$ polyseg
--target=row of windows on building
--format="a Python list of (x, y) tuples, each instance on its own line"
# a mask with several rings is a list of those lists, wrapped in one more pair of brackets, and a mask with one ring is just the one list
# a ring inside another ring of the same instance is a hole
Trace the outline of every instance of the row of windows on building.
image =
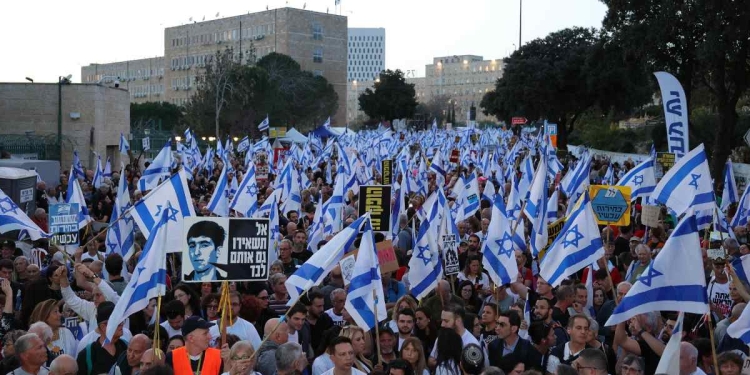
[[(382, 57), (379, 53), (378, 55), (349, 55), (348, 59), (351, 65), (381, 65), (382, 63)], [(378, 64), (375, 64), (373, 60), (378, 60)]]
[(379, 72), (383, 70), (382, 66), (374, 66), (358, 67), (354, 67), (350, 66), (349, 65), (348, 70), (350, 73), (355, 72)]
[(138, 85), (130, 86), (128, 90), (131, 98), (140, 98), (152, 96), (161, 96), (164, 92), (164, 84), (155, 84), (153, 85)]
[(234, 41), (242, 39), (260, 39), (267, 35), (273, 35), (275, 32), (275, 24), (271, 23), (269, 24), (257, 25), (246, 28), (228, 30), (211, 33), (205, 33), (176, 38), (171, 39), (171, 47), (175, 48), (184, 47), (191, 45), (207, 44), (212, 43), (228, 41)]
[(177, 77), (171, 79), (171, 84), (172, 90), (178, 91), (181, 90), (186, 90), (192, 88), (195, 82), (194, 83), (195, 78), (190, 76), (185, 76), (183, 77)]
[[(353, 49), (349, 49), (350, 53), (358, 54), (371, 53), (377, 53), (382, 54), (384, 49), (380, 48), (355, 48)], [(352, 55), (350, 54), (350, 59)]]
[(385, 37), (381, 36), (375, 36), (370, 35), (366, 36), (349, 36), (349, 40), (352, 41), (383, 41)]
[(84, 76), (83, 82), (97, 82), (101, 79), (103, 83), (108, 83), (113, 82), (118, 78), (121, 82), (126, 81), (130, 81), (140, 79), (146, 80), (152, 78), (162, 77), (164, 74), (164, 68), (158, 68), (154, 67), (152, 68), (120, 70), (117, 68), (108, 69), (97, 74), (89, 74)]
[(470, 65), (444, 68), (446, 67), (438, 67), (434, 69), (428, 65), (428, 70), (434, 71), (438, 74), (450, 75), (457, 74), (478, 73), (495, 71), (501, 69), (493, 64), (491, 65), (481, 66), (468, 66)]
[(171, 101), (174, 104), (178, 106), (182, 106), (186, 105), (189, 101), (189, 98), (185, 97), (180, 97), (176, 98), (172, 98)]
[(495, 82), (498, 79), (502, 77), (498, 76), (487, 76), (485, 77), (481, 77), (464, 79), (438, 78), (433, 81), (433, 85), (453, 85), (474, 84), (478, 84)]
[(351, 42), (351, 40), (348, 44), (349, 49), (350, 48), (357, 47), (382, 47), (382, 43), (380, 42)]
[(379, 72), (375, 73), (367, 73), (363, 72), (361, 73), (351, 73), (348, 77), (348, 82), (351, 82), (355, 80), (374, 80), (378, 78)]
[[(204, 67), (211, 62), (214, 57), (212, 54), (201, 54), (199, 55), (179, 56), (171, 59), (171, 65), (172, 70), (190, 69), (193, 66)], [(255, 47), (255, 54), (256, 58), (260, 58), (275, 51), (274, 46), (261, 46), (259, 47)], [(253, 53), (250, 49), (246, 49), (242, 55), (243, 64), (249, 56)], [(240, 51), (233, 51), (233, 58), (238, 61), (240, 58)]]

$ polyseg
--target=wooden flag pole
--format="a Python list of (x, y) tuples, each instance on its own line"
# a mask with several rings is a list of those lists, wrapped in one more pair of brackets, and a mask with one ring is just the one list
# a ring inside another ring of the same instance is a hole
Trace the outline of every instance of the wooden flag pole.
[(377, 295), (374, 288), (372, 291), (375, 302), (374, 311), (375, 320), (375, 324), (376, 338), (375, 338), (377, 354), (378, 364), (382, 366), (383, 360), (381, 352), (381, 347), (379, 339), (379, 323), (377, 310), (378, 310), (377, 306), (378, 302)]

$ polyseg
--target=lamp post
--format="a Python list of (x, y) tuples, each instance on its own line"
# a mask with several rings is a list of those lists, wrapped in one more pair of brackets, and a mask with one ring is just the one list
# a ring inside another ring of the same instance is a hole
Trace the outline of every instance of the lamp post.
[(71, 84), (70, 80), (72, 77), (72, 75), (68, 75), (65, 77), (59, 76), (58, 79), (58, 126), (57, 143), (59, 154), (59, 160), (62, 164), (62, 156), (63, 152), (62, 147), (62, 84)]

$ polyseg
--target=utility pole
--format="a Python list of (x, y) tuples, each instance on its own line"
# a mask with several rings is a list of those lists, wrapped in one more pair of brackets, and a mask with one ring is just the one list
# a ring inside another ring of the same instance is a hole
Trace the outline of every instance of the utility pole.
[(524, 0), (519, 0), (519, 37), (518, 46), (519, 50), (521, 48), (522, 32), (522, 1)]

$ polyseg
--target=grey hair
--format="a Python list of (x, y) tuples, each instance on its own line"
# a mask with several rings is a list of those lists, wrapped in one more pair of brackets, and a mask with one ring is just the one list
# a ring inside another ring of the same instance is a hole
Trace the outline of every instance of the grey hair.
[(270, 282), (272, 287), (276, 285), (282, 278), (286, 278), (286, 276), (282, 273), (276, 273), (272, 275), (271, 275), (269, 279)]
[(580, 352), (579, 358), (583, 359), (586, 363), (594, 367), (598, 370), (607, 370), (608, 365), (606, 356), (602, 350), (591, 348), (587, 348)]
[(687, 342), (681, 342), (680, 349), (681, 356), (686, 356), (690, 359), (692, 363), (697, 364), (697, 360), (698, 356), (699, 353), (697, 348), (692, 344)]
[(487, 366), (481, 374), (484, 375), (505, 375), (505, 374), (500, 368), (493, 366), (489, 366), (488, 368)]
[(16, 260), (21, 260), (25, 261), (28, 266), (29, 262), (29, 261), (27, 257), (25, 256), (19, 256), (14, 259)]
[(61, 354), (52, 361), (49, 368), (50, 373), (63, 374), (70, 371), (72, 369), (67, 368), (63, 362), (67, 360), (73, 362), (68, 362), (76, 365), (76, 373), (78, 369), (76, 359), (71, 356), (67, 354)]
[(37, 337), (41, 338), (43, 342), (47, 343), (51, 340), (53, 336), (53, 332), (51, 328), (47, 323), (40, 321), (34, 323), (29, 326), (28, 332), (31, 333), (37, 334)]
[(661, 326), (661, 317), (659, 313), (655, 311), (644, 313), (642, 314), (644, 321), (644, 325), (649, 332), (653, 333), (659, 330)]
[(740, 245), (738, 241), (736, 239), (732, 238), (726, 238), (724, 241), (724, 247), (731, 251), (731, 250), (735, 250), (739, 249)]
[(335, 288), (330, 294), (330, 300), (332, 301), (336, 295), (342, 293), (346, 294), (346, 292), (344, 289), (340, 288)]
[(651, 254), (651, 250), (650, 249), (647, 245), (643, 244), (638, 244), (635, 249), (635, 251), (636, 255), (639, 251), (640, 250), (644, 250), (649, 254)]
[(590, 331), (598, 332), (599, 330), (599, 325), (595, 318), (589, 318), (590, 323), (589, 328)]
[(275, 360), (278, 373), (282, 371), (286, 372), (292, 369), (295, 363), (303, 354), (302, 348), (300, 344), (293, 342), (287, 342), (287, 343), (280, 345), (277, 349), (275, 353)]
[(405, 214), (400, 214), (398, 220), (399, 218), (399, 225), (406, 225), (406, 224), (408, 221), (408, 216)]
[(33, 339), (39, 339), (39, 336), (33, 333), (27, 333), (16, 340), (14, 344), (16, 353), (18, 355), (23, 353), (29, 350), (33, 347), (34, 343), (33, 344)]
[(279, 242), (279, 248), (281, 244), (288, 244), (290, 247), (291, 249), (293, 246), (292, 241), (291, 241), (288, 239), (284, 239)]
[(741, 303), (734, 305), (731, 311), (731, 316), (734, 317), (739, 318), (742, 313), (747, 305), (745, 304), (747, 303)]
[(238, 354), (240, 351), (244, 350), (248, 350), (248, 349), (254, 353), (255, 352), (255, 348), (253, 346), (250, 342), (246, 340), (242, 340), (235, 343), (231, 348), (230, 352), (230, 356), (234, 356)]
[(625, 365), (631, 365), (635, 363), (643, 373), (644, 369), (645, 371), (645, 360), (641, 357), (633, 354), (629, 354), (622, 359), (622, 364)]

